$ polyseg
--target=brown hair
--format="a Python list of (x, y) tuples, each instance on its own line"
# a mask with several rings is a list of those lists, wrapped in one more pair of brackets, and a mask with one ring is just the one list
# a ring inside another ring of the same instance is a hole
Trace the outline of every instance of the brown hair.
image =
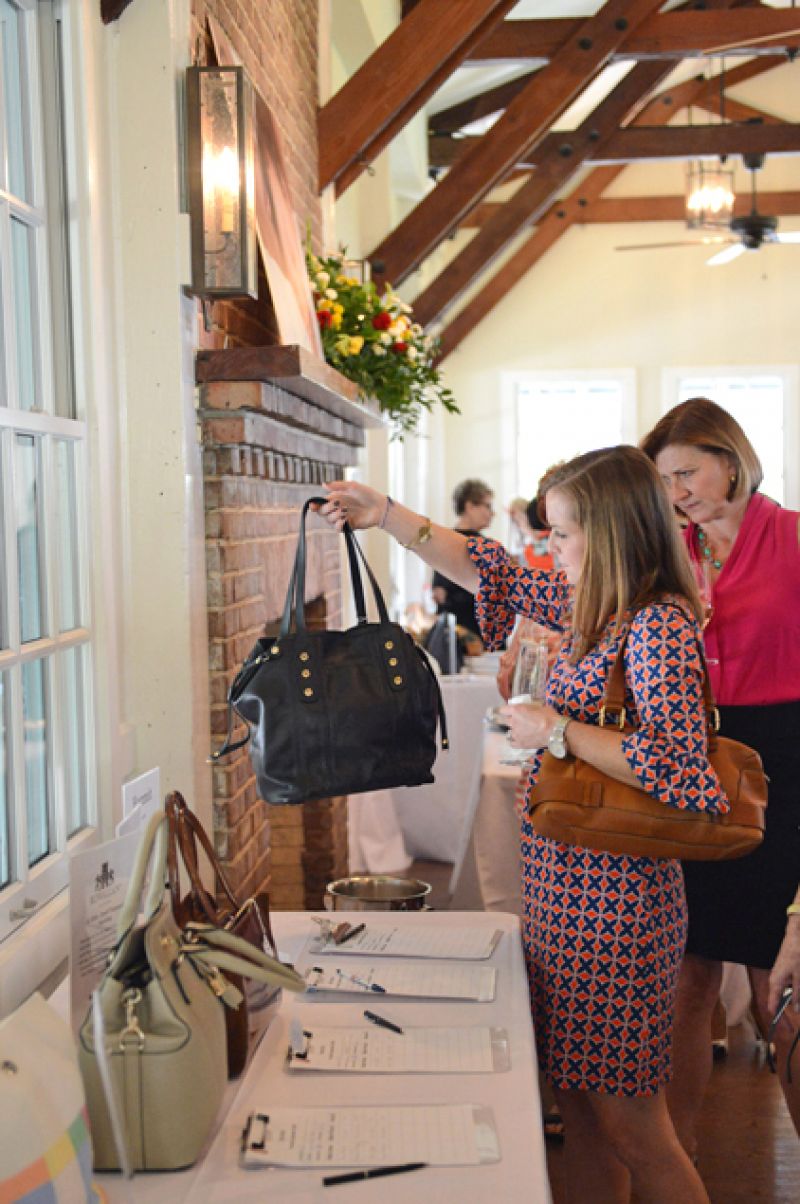
[(458, 484), (453, 491), (452, 499), (454, 510), (457, 516), (462, 516), (468, 503), (479, 505), (485, 501), (493, 499), (493, 490), (483, 481), (479, 479), (466, 479)]
[(653, 462), (664, 448), (677, 444), (693, 446), (728, 460), (735, 477), (728, 492), (728, 501), (750, 497), (759, 487), (763, 479), (763, 469), (757, 454), (738, 422), (724, 409), (709, 399), (699, 397), (688, 400), (674, 407), (664, 416), (641, 442), (640, 447)]
[(549, 479), (548, 489), (565, 495), (586, 537), (586, 551), (575, 598), (572, 658), (576, 662), (598, 642), (608, 622), (673, 594), (685, 597), (698, 620), (702, 619), (702, 609), (692, 572), (667, 495), (652, 462), (638, 448), (623, 445), (585, 453), (564, 465)]

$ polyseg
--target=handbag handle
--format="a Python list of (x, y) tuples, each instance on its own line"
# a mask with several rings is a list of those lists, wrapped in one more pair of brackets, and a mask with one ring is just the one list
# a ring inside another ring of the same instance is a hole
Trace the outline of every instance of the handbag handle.
[[(301, 512), (298, 542), (292, 575), (289, 584), (278, 639), (287, 636), (292, 628), (292, 612), (294, 612), (294, 631), (299, 632), (306, 630), (304, 610), (306, 567), (306, 516), (311, 505), (324, 505), (327, 499), (320, 497), (310, 497), (304, 504)], [(356, 611), (357, 623), (360, 627), (367, 623), (366, 608), (359, 563), (359, 557), (369, 579), (381, 623), (389, 623), (389, 618), (384, 599), (376, 578), (369, 565), (349, 525), (345, 524), (343, 530), (347, 548), (351, 581)]]
[[(620, 730), (624, 730), (626, 719), (624, 658), (629, 632), (627, 630), (621, 642), (613, 665), (608, 677), (603, 702), (600, 709), (600, 726), (606, 726), (606, 715), (611, 714), (616, 716), (614, 723)], [(712, 691), (706, 658), (702, 642), (698, 637), (697, 643), (703, 670), (703, 691), (710, 749), (715, 748), (715, 738), (719, 728), (719, 714)]]
[(163, 812), (153, 815), (150, 819), (139, 846), (125, 898), (117, 920), (117, 936), (120, 940), (135, 924), (139, 910), (146, 872), (150, 865), (150, 879), (144, 906), (144, 913), (147, 921), (155, 914), (162, 902), (166, 877), (168, 836), (166, 816)]
[(215, 968), (272, 985), (282, 986), (297, 992), (305, 991), (307, 985), (304, 978), (292, 967), (281, 962), (277, 958), (267, 955), (245, 940), (227, 931), (211, 925), (192, 923), (186, 929), (187, 947), (191, 952), (191, 957)]
[(191, 810), (180, 792), (174, 790), (166, 797), (165, 806), (169, 830), (168, 858), (167, 862), (168, 880), (174, 914), (177, 919), (182, 909), (178, 852), (188, 873), (193, 900), (212, 925), (218, 923), (220, 918), (214, 901), (204, 886), (200, 874), (196, 846), (198, 840), (212, 868), (215, 880), (221, 887), (233, 912), (239, 911), (240, 904), (233, 892), (222, 870), (213, 847), (203, 826)]

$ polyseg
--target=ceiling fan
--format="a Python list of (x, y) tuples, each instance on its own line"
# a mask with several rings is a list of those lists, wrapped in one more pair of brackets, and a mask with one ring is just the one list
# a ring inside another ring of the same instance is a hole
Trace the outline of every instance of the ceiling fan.
[(800, 244), (800, 231), (783, 233), (778, 233), (778, 218), (760, 213), (757, 208), (756, 173), (763, 166), (764, 158), (762, 154), (743, 155), (743, 162), (751, 174), (751, 213), (731, 219), (729, 235), (706, 235), (701, 238), (660, 243), (619, 246), (616, 250), (660, 249), (668, 247), (724, 244), (721, 250), (714, 253), (706, 262), (707, 266), (720, 266), (737, 258), (747, 250), (756, 250), (766, 243)]

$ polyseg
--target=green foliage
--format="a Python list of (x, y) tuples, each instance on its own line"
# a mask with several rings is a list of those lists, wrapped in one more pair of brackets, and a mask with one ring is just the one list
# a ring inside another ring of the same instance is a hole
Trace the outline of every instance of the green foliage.
[(314, 300), (326, 361), (358, 386), (362, 397), (377, 399), (382, 411), (390, 416), (399, 435), (416, 430), (422, 412), (440, 404), (450, 413), (459, 412), (451, 391), (444, 386), (434, 362), (438, 341), (425, 335), (421, 326), (413, 321), (411, 306), (402, 301), (388, 285), (381, 295), (372, 282), (362, 283), (346, 273), (343, 253), (319, 258), (307, 250), (307, 267), (314, 291)]

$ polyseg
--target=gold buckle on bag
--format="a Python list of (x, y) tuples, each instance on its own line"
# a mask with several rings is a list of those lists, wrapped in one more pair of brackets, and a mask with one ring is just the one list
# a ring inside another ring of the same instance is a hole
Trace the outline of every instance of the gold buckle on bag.
[[(617, 713), (617, 717), (613, 725), (617, 727), (620, 731), (624, 730), (626, 719), (626, 711), (625, 707), (621, 707)], [(600, 708), (599, 715), (599, 727), (606, 727), (606, 707), (604, 703)]]

